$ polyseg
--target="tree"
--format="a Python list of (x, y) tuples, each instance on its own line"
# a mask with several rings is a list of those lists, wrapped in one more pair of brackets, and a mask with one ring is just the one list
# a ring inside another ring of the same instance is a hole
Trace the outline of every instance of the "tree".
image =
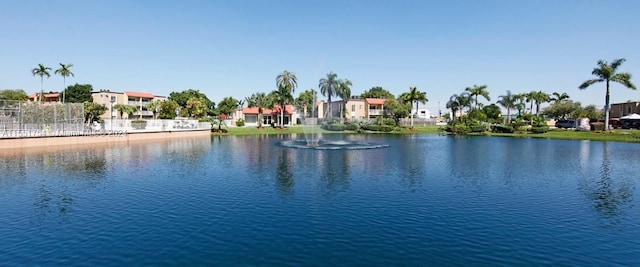
[(18, 100), (23, 101), (28, 99), (28, 96), (24, 90), (20, 89), (13, 89), (15, 90), (10, 89), (6, 89), (4, 90), (0, 90), (0, 100)]
[(541, 91), (536, 91), (538, 92), (532, 92), (533, 96), (532, 95), (532, 99), (535, 103), (536, 107), (536, 115), (538, 115), (540, 110), (540, 106), (542, 103), (549, 102), (551, 99), (549, 95)]
[(196, 89), (190, 89), (180, 92), (171, 92), (169, 95), (168, 100), (172, 100), (176, 103), (182, 108), (186, 108), (189, 99), (194, 98), (200, 99), (207, 107), (207, 114), (211, 113), (215, 108), (215, 103), (208, 98), (205, 94)]
[(326, 77), (319, 80), (319, 88), (322, 95), (327, 97), (327, 109), (325, 112), (329, 115), (326, 117), (331, 118), (333, 115), (332, 104), (332, 96), (336, 96), (339, 85), (340, 87), (339, 81), (336, 74), (332, 72), (329, 72)]
[(487, 118), (492, 120), (494, 121), (498, 121), (502, 123), (501, 112), (500, 107), (495, 104), (489, 104), (491, 105), (484, 106), (482, 109), (483, 113), (485, 114)]
[(44, 102), (44, 98), (43, 79), (45, 75), (48, 79), (50, 77), (50, 73), (48, 72), (52, 69), (48, 67), (47, 67), (42, 64), (38, 64), (38, 67), (32, 69), (32, 75), (35, 76), (40, 76), (41, 80), (41, 85), (40, 102)]
[(120, 119), (122, 119), (124, 118), (123, 114), (127, 114), (127, 118), (130, 118), (130, 115), (136, 111), (137, 109), (137, 107), (133, 105), (123, 104), (117, 104), (113, 105), (113, 110), (119, 111), (120, 115)]
[(176, 112), (180, 107), (175, 101), (171, 100), (166, 100), (168, 101), (162, 101), (160, 105), (160, 110), (158, 116), (158, 118), (163, 119), (173, 119), (177, 116)]
[[(409, 91), (409, 92), (404, 95), (403, 100), (411, 104), (415, 103), (416, 110), (416, 114), (417, 112), (419, 103), (426, 104), (428, 101), (427, 97), (426, 92), (422, 92), (417, 90), (417, 87), (413, 86), (410, 86)], [(411, 116), (411, 129), (415, 128), (414, 127), (413, 119), (414, 117), (414, 112), (410, 112)]]
[(518, 94), (513, 95), (514, 98), (516, 103), (516, 106), (515, 106), (518, 110), (518, 116), (521, 116), (522, 114), (523, 108), (524, 110), (526, 106), (525, 104), (526, 98), (526, 94), (522, 93)]
[[(336, 95), (340, 97), (342, 100), (342, 104), (340, 112), (340, 117), (343, 118), (343, 111), (346, 110), (346, 103), (351, 97), (351, 89), (352, 83), (349, 79), (345, 79), (343, 80), (339, 80), (338, 83), (338, 87), (336, 93)], [(346, 112), (344, 114), (346, 117)]]
[(512, 95), (512, 93), (508, 90), (507, 90), (505, 95), (503, 95), (499, 96), (499, 101), (498, 99), (497, 104), (501, 105), (503, 107), (507, 110), (507, 123), (510, 123), (511, 119), (511, 115), (510, 112), (516, 105), (516, 95)]
[(238, 101), (232, 97), (225, 97), (219, 104), (218, 102), (218, 106), (217, 110), (218, 114), (222, 114), (229, 115), (235, 111), (236, 110)]
[(154, 100), (146, 105), (147, 110), (151, 110), (153, 113), (153, 118), (156, 119), (157, 119), (157, 114), (161, 106), (161, 102), (163, 101)]
[(473, 103), (475, 104), (475, 108), (478, 109), (479, 107), (478, 96), (482, 96), (483, 97), (488, 101), (490, 101), (489, 93), (487, 90), (487, 85), (483, 85), (479, 86), (477, 85), (473, 85), (473, 87), (468, 87), (464, 90), (468, 92), (470, 97), (473, 98)]
[[(70, 68), (73, 67), (73, 64), (67, 64), (59, 63), (60, 66), (62, 66), (53, 73), (56, 74), (57, 74), (63, 77), (63, 88), (66, 88), (66, 77), (72, 76), (73, 78), (74, 74), (74, 73), (70, 71)], [(63, 98), (62, 103), (65, 103), (65, 93), (63, 89)]]
[(286, 105), (295, 102), (291, 90), (285, 86), (280, 86), (278, 89), (271, 92), (268, 97), (269, 101), (273, 104), (278, 104), (281, 113), (280, 124), (280, 128), (284, 128), (284, 110), (286, 109)]
[(305, 117), (308, 116), (315, 116), (314, 112), (313, 111), (309, 112), (309, 107), (313, 107), (315, 104), (317, 97), (317, 92), (313, 89), (308, 89), (308, 90), (301, 92), (294, 102), (295, 102), (296, 108), (303, 110), (304, 110)]
[(556, 102), (552, 104), (548, 107), (543, 110), (541, 114), (547, 115), (553, 117), (557, 120), (558, 119), (564, 119), (571, 115), (576, 113), (575, 111), (581, 107), (580, 102), (574, 102), (570, 100), (564, 100), (566, 101)]
[(191, 97), (187, 102), (186, 109), (189, 115), (189, 117), (200, 118), (206, 116), (207, 112), (207, 107), (203, 100), (195, 97)]
[(107, 109), (106, 105), (104, 105), (96, 103), (89, 101), (85, 102), (84, 101), (85, 118), (87, 123), (91, 123), (97, 120), (98, 120), (99, 116), (103, 115), (107, 110)]
[(398, 125), (400, 118), (405, 118), (409, 115), (411, 108), (411, 102), (404, 102), (395, 98), (391, 98), (386, 100), (384, 106), (384, 112), (385, 116), (390, 117), (394, 119), (396, 125)]
[(80, 84), (76, 83), (75, 85), (69, 86), (63, 91), (66, 96), (67, 102), (76, 103), (83, 103), (88, 101), (92, 101), (91, 93), (93, 89), (92, 85), (88, 84)]
[(370, 88), (372, 89), (367, 90), (362, 94), (361, 95), (362, 98), (377, 98), (388, 99), (395, 98), (395, 96), (387, 90), (381, 87), (377, 86), (375, 87)]
[(453, 118), (455, 121), (455, 115), (456, 111), (460, 111), (461, 116), (459, 118), (461, 121), (462, 117), (462, 112), (466, 106), (470, 108), (472, 100), (471, 99), (470, 95), (466, 92), (462, 92), (460, 95), (456, 94), (452, 95), (446, 105), (446, 107), (451, 109), (453, 114)]
[(606, 61), (600, 60), (597, 63), (598, 67), (593, 69), (592, 74), (598, 77), (598, 78), (585, 81), (578, 88), (582, 90), (596, 83), (605, 82), (606, 84), (605, 107), (604, 106), (605, 118), (605, 129), (609, 130), (609, 122), (610, 88), (610, 82), (614, 82), (619, 83), (628, 88), (635, 90), (636, 86), (630, 81), (631, 77), (631, 74), (624, 72), (617, 73), (616, 70), (625, 60), (624, 57), (620, 59), (616, 59), (609, 65)]
[(276, 85), (278, 89), (276, 90), (274, 95), (276, 103), (280, 103), (281, 118), (280, 123), (282, 129), (284, 126), (284, 113), (285, 105), (293, 102), (293, 95), (292, 95), (297, 87), (297, 78), (295, 73), (285, 70), (276, 77)]
[(247, 102), (248, 107), (250, 108), (257, 107), (258, 109), (258, 116), (257, 118), (258, 128), (262, 128), (263, 116), (263, 110), (269, 106), (268, 104), (268, 100), (264, 92), (258, 92), (253, 94), (249, 98)]
[(556, 102), (560, 102), (566, 100), (570, 98), (568, 94), (565, 93), (561, 93), (555, 92), (551, 95), (554, 95), (549, 99), (552, 101)]

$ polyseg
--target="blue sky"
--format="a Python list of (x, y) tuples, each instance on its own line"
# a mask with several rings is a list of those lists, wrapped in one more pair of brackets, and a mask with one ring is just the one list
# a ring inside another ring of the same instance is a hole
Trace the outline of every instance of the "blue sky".
[[(3, 39), (0, 51), (0, 89), (20, 88), (30, 93), (39, 91), (41, 81), (29, 72), (40, 62), (55, 69), (59, 63), (72, 63), (75, 76), (66, 83), (90, 83), (97, 89), (150, 92), (161, 96), (191, 88), (201, 90), (217, 103), (227, 95), (241, 100), (255, 92), (268, 92), (275, 89), (275, 77), (285, 69), (296, 73), (299, 86), (295, 93), (318, 86), (318, 81), (331, 71), (353, 82), (352, 94), (359, 94), (374, 86), (381, 86), (397, 95), (413, 85), (426, 92), (429, 99), (427, 106), (434, 111), (445, 105), (451, 95), (475, 84), (487, 84), (493, 101), (508, 90), (516, 93), (540, 90), (547, 92), (566, 92), (575, 100), (600, 107), (604, 104), (605, 84), (598, 84), (584, 91), (577, 88), (584, 80), (592, 78), (591, 72), (600, 58), (609, 61), (622, 57), (628, 59), (619, 70), (633, 74), (632, 81), (640, 87), (640, 22), (637, 18), (640, 1), (507, 0), (459, 1), (358, 0), (338, 1), (293, 0), (181, 1), (129, 1), (107, 0), (77, 1), (3, 1), (0, 10), (0, 32)], [(640, 100), (640, 92), (612, 85), (612, 102)], [(45, 90), (56, 91), (62, 89), (62, 78), (53, 76), (44, 82)]]

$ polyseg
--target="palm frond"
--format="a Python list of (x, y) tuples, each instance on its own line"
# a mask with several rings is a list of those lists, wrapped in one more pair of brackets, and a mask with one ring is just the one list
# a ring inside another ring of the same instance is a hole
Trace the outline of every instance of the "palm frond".
[(599, 82), (603, 82), (605, 80), (603, 79), (592, 79), (584, 82), (579, 86), (579, 89), (583, 90), (592, 85)]

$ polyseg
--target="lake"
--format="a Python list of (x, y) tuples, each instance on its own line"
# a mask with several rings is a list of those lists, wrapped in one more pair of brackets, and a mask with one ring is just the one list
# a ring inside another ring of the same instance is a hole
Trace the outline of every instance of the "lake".
[(385, 148), (358, 150), (314, 150), (279, 147), (279, 141), (301, 139), (303, 135), (255, 136), (218, 136), (113, 145), (97, 145), (84, 148), (62, 148), (0, 153), (0, 266), (128, 266), (132, 265), (287, 266), (430, 266), (455, 265), (523, 266), (528, 265), (625, 266), (640, 265), (640, 203), (637, 186), (640, 182), (640, 144), (495, 137), (457, 137), (434, 135), (353, 135), (331, 134), (322, 138), (334, 140), (349, 140), (389, 145)]

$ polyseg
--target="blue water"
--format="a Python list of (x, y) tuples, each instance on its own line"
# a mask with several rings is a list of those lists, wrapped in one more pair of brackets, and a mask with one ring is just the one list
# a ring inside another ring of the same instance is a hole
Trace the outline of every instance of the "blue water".
[(324, 151), (279, 147), (278, 141), (303, 138), (299, 136), (227, 136), (50, 150), (0, 155), (0, 266), (128, 266), (132, 265), (215, 266), (439, 266), (446, 265), (523, 266), (530, 265), (577, 266), (640, 266), (640, 202), (638, 198), (640, 178), (640, 144), (487, 137), (460, 138), (434, 135), (330, 135), (324, 137), (390, 145), (382, 149)]

